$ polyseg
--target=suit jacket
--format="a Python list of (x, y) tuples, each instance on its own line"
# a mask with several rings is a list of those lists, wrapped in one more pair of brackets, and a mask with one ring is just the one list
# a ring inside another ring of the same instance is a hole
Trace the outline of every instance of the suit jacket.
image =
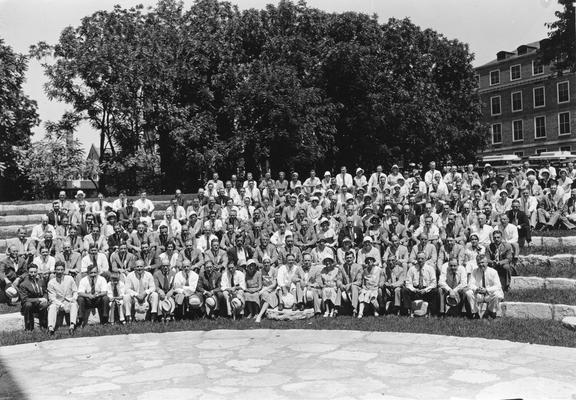
[[(233, 263), (238, 266), (238, 248), (235, 246), (232, 247), (227, 250), (228, 261), (229, 263)], [(250, 259), (253, 257), (254, 253), (254, 249), (249, 246), (243, 245), (245, 246), (242, 246), (246, 255), (246, 260)]]
[(127, 242), (127, 241), (129, 237), (127, 233), (123, 232), (118, 235), (115, 233), (109, 236), (107, 241), (108, 243), (109, 251), (116, 251), (115, 247), (117, 247), (123, 242)]
[(510, 210), (506, 212), (510, 222), (525, 230), (529, 230), (530, 226), (530, 221), (528, 217), (525, 212), (518, 210), (520, 211), (515, 212), (514, 210)]
[(352, 241), (355, 247), (361, 247), (363, 238), (363, 233), (361, 228), (357, 226), (352, 227), (352, 233), (349, 228), (345, 226), (340, 231), (338, 235), (338, 240), (339, 246), (342, 246), (342, 241), (347, 237)]
[(61, 261), (65, 263), (65, 271), (67, 272), (71, 270), (78, 272), (80, 272), (81, 263), (82, 257), (80, 253), (73, 250), (68, 257), (67, 261), (63, 252), (58, 253), (55, 257), (56, 261)]
[(60, 211), (56, 213), (53, 209), (47, 213), (49, 224), (55, 227), (61, 225), (61, 222), (62, 218), (66, 216), (66, 214)]
[(174, 279), (175, 275), (173, 271), (169, 271), (167, 274), (168, 281), (166, 286), (166, 284), (164, 275), (160, 269), (158, 269), (153, 274), (155, 286), (157, 292), (162, 292), (165, 294), (171, 290), (174, 285)]
[(118, 251), (114, 251), (110, 257), (110, 263), (111, 271), (116, 272), (119, 270), (128, 271), (132, 271), (134, 267), (136, 261), (136, 257), (132, 253), (128, 252), (125, 255), (124, 260), (121, 259)]
[(136, 221), (140, 216), (141, 215), (139, 211), (136, 207), (132, 206), (130, 210), (126, 207), (120, 208), (117, 213), (118, 215), (118, 221), (122, 223), (123, 225), (129, 221), (132, 220), (132, 221)]
[(19, 276), (23, 274), (26, 270), (27, 263), (24, 258), (18, 257), (15, 262), (10, 256), (0, 260), (0, 280), (4, 280), (5, 277), (12, 282)]
[(47, 282), (42, 278), (38, 276), (37, 281), (38, 290), (36, 290), (31, 280), (27, 277), (19, 284), (18, 289), (20, 295), (21, 303), (24, 305), (27, 301), (34, 302), (39, 302), (40, 298), (48, 299)]
[(136, 255), (136, 259), (139, 260), (143, 260), (145, 265), (145, 269), (156, 270), (161, 265), (161, 261), (159, 257), (160, 252), (156, 249), (155, 248), (151, 248), (146, 255), (140, 253)]
[(214, 266), (226, 267), (228, 264), (228, 257), (226, 251), (219, 249), (215, 255), (212, 250), (208, 249), (203, 253), (203, 257), (204, 261), (205, 262), (209, 260), (213, 262)]

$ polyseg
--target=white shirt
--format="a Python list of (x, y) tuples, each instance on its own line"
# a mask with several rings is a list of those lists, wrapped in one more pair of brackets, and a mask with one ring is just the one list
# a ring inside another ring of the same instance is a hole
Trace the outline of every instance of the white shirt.
[(33, 240), (40, 241), (44, 239), (44, 236), (46, 232), (51, 232), (53, 236), (53, 238), (56, 238), (56, 233), (55, 229), (52, 225), (48, 224), (45, 226), (41, 224), (40, 224), (33, 227), (32, 232), (30, 238)]
[(487, 246), (491, 243), (491, 235), (493, 231), (492, 227), (486, 224), (480, 229), (477, 224), (473, 224), (471, 227), (471, 233), (478, 235), (480, 245)]
[(277, 283), (279, 287), (286, 287), (290, 288), (293, 284), (292, 280), (294, 277), (298, 268), (295, 264), (290, 271), (287, 265), (283, 265), (279, 267), (277, 274)]
[(48, 272), (53, 272), (55, 267), (55, 258), (49, 255), (45, 261), (41, 256), (35, 257), (32, 262), (38, 266), (38, 273), (43, 274), (50, 273)]
[(343, 176), (340, 172), (335, 178), (336, 185), (339, 187), (344, 185), (347, 187), (353, 186), (353, 179), (351, 174), (347, 173)]
[(159, 231), (161, 226), (167, 226), (168, 228), (168, 234), (174, 236), (179, 236), (181, 232), (182, 228), (182, 226), (179, 220), (172, 218), (170, 222), (166, 219), (165, 219), (160, 223), (158, 227), (158, 231)]
[(183, 271), (176, 272), (174, 279), (174, 291), (177, 293), (183, 293), (189, 295), (195, 292), (197, 288), (197, 284), (199, 279), (199, 275), (193, 271), (188, 271), (188, 278), (185, 277)]
[[(103, 292), (107, 292), (108, 286), (106, 279), (98, 274), (95, 279), (95, 292), (98, 293)], [(91, 293), (90, 276), (86, 276), (80, 280), (78, 287), (78, 293)]]
[[(109, 264), (106, 255), (102, 253), (97, 253), (96, 257), (96, 261), (98, 268), (99, 273), (101, 273), (109, 270)], [(87, 255), (82, 258), (80, 272), (85, 273), (88, 271), (88, 267), (93, 264), (91, 257), (88, 253)]]
[(141, 291), (149, 295), (156, 290), (154, 281), (153, 277), (151, 273), (144, 270), (139, 278), (134, 270), (127, 275), (125, 281), (128, 294), (132, 296), (138, 295)]
[(518, 227), (510, 223), (508, 223), (505, 229), (502, 225), (498, 225), (498, 230), (502, 233), (502, 237), (503, 241), (504, 241), (511, 244), (516, 243), (518, 243)]
[(151, 200), (147, 199), (142, 200), (140, 197), (139, 199), (134, 202), (133, 206), (140, 211), (142, 211), (142, 209), (146, 208), (150, 214), (151, 216), (154, 209), (154, 205)]
[[(239, 270), (234, 271), (234, 285), (239, 287), (244, 290), (246, 290), (245, 276), (243, 272)], [(232, 288), (231, 276), (227, 270), (222, 273), (221, 284), (221, 289), (223, 290), (227, 289)]]
[[(494, 294), (503, 299), (504, 295), (502, 290), (501, 283), (497, 272), (494, 268), (487, 267), (484, 273), (484, 279), (486, 284), (486, 288), (489, 294)], [(472, 272), (469, 283), (469, 288), (473, 290), (482, 287), (482, 278), (483, 274), (481, 268), (475, 268)]]

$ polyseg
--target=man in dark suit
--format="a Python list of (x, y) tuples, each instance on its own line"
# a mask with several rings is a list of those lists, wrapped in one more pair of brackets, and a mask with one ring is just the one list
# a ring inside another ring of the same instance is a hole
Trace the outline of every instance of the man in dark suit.
[(531, 227), (529, 218), (526, 213), (520, 210), (520, 203), (517, 199), (512, 202), (512, 209), (506, 212), (510, 222), (518, 227), (518, 244), (520, 248), (523, 248), (526, 242), (531, 243)]
[(24, 317), (25, 330), (30, 331), (34, 330), (34, 313), (38, 313), (40, 325), (41, 328), (47, 328), (47, 312), (48, 304), (46, 283), (38, 274), (38, 267), (34, 264), (30, 264), (27, 271), (27, 275), (18, 287), (22, 305), (21, 311)]
[(228, 262), (235, 265), (239, 265), (239, 260), (243, 260), (245, 262), (252, 258), (254, 251), (251, 247), (244, 244), (244, 237), (241, 235), (237, 235), (235, 239), (235, 245), (227, 250), (228, 256)]
[(55, 228), (61, 225), (61, 219), (67, 215), (65, 213), (61, 211), (60, 207), (60, 203), (57, 199), (53, 203), (53, 209), (51, 210), (47, 213), (48, 219), (48, 224), (52, 225)]
[(27, 263), (25, 259), (19, 256), (17, 246), (10, 246), (8, 249), (8, 256), (0, 261), (0, 303), (10, 303), (9, 299), (6, 298), (5, 292), (6, 288), (11, 286), (14, 281), (21, 275), (26, 272), (26, 267)]
[(494, 241), (486, 248), (486, 254), (489, 260), (489, 266), (495, 269), (498, 273), (503, 291), (507, 292), (509, 288), (511, 280), (511, 263), (513, 255), (513, 250), (511, 245), (502, 240), (502, 233), (499, 231), (494, 231), (492, 235)]
[(117, 213), (118, 213), (118, 219), (123, 227), (127, 226), (128, 222), (132, 221), (135, 226), (140, 216), (140, 212), (137, 208), (133, 206), (133, 199), (128, 199), (126, 207), (120, 208)]
[(363, 234), (362, 229), (359, 227), (354, 225), (354, 217), (346, 217), (346, 224), (340, 231), (338, 235), (338, 242), (341, 247), (343, 239), (347, 237), (353, 242), (354, 246), (358, 248), (362, 246)]

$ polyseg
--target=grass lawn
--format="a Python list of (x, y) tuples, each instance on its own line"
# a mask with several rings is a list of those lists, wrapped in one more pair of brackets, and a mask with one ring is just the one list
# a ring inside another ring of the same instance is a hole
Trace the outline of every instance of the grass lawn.
[[(189, 321), (170, 322), (166, 324), (145, 322), (126, 325), (89, 326), (76, 331), (75, 337), (87, 337), (107, 335), (116, 335), (197, 330), (236, 329), (242, 330), (263, 328), (274, 329), (356, 330), (407, 333), (420, 333), (509, 340), (519, 342), (572, 347), (576, 347), (575, 333), (563, 327), (559, 322), (544, 320), (504, 319), (471, 321), (463, 318), (415, 318), (387, 316), (377, 318), (369, 317), (359, 320), (345, 315), (334, 319), (326, 319), (322, 318), (296, 321), (275, 321), (263, 320), (261, 324), (257, 324), (250, 320), (233, 321), (228, 319), (207, 320), (205, 319)], [(65, 338), (70, 337), (64, 328), (51, 337), (45, 332), (37, 329), (32, 332), (19, 331), (0, 334), (0, 345), (3, 346)], [(439, 338), (439, 343), (444, 339)]]
[(568, 289), (526, 289), (522, 290), (511, 290), (505, 294), (505, 301), (514, 302), (536, 302), (557, 304), (576, 305), (576, 291)]
[(553, 278), (565, 278), (576, 279), (576, 268), (572, 265), (568, 263), (555, 263), (545, 267), (528, 264), (517, 266), (516, 270), (519, 276), (530, 277)]
[(4, 314), (18, 312), (20, 311), (20, 307), (19, 303), (17, 306), (9, 306), (3, 303), (0, 303), (0, 314)]

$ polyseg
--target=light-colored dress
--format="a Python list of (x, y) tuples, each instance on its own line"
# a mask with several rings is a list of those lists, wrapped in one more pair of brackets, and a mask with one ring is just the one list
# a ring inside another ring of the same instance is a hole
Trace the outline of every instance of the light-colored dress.
[(367, 267), (365, 268), (362, 275), (362, 287), (359, 294), (359, 301), (362, 302), (368, 303), (377, 298), (378, 292), (378, 287), (382, 271), (381, 267), (374, 266), (370, 272)]
[(341, 281), (340, 269), (333, 266), (332, 268), (323, 268), (321, 272), (322, 284), (322, 297), (324, 301), (331, 301), (335, 305), (339, 305), (340, 297), (338, 293), (339, 282)]

